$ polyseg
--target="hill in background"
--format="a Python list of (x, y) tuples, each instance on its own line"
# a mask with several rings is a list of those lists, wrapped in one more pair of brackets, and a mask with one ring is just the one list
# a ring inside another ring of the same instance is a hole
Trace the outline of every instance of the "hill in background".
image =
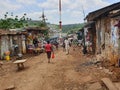
[[(62, 25), (62, 32), (65, 33), (72, 33), (77, 31), (81, 29), (84, 25), (84, 23), (80, 23), (76, 24), (72, 24)], [(48, 28), (49, 26), (51, 30), (59, 30), (59, 25), (55, 24), (51, 24), (47, 22)], [(33, 21), (34, 20), (28, 22), (28, 26), (34, 26), (32, 27), (37, 26), (38, 26), (40, 22), (40, 21), (35, 20)]]
[[(65, 33), (72, 33), (77, 31), (81, 29), (84, 25), (84, 23), (81, 23), (77, 24), (72, 24), (62, 25), (62, 32)], [(59, 30), (59, 25), (53, 24), (48, 24), (48, 26), (52, 29)]]
[(63, 25), (62, 28), (63, 33), (71, 33), (75, 32), (79, 30), (83, 27), (84, 23), (81, 23), (77, 24), (73, 24)]

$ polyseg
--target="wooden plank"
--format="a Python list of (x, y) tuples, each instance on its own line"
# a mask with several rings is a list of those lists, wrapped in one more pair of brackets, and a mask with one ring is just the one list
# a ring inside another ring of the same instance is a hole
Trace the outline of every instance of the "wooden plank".
[(118, 90), (109, 78), (104, 78), (102, 79), (101, 79), (106, 86), (107, 86), (109, 90)]
[(14, 62), (12, 63), (19, 64), (17, 63), (22, 63), (26, 62), (26, 59), (22, 59), (24, 60), (17, 60)]

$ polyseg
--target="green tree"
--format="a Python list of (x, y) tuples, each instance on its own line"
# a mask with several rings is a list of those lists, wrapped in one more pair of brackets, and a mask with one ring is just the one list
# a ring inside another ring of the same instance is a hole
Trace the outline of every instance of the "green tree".
[[(26, 16), (28, 14), (25, 13), (19, 20), (17, 15), (16, 14), (15, 18), (8, 18), (8, 12), (6, 12), (5, 16), (4, 14), (4, 19), (1, 19), (0, 22), (0, 28), (3, 29), (10, 29), (21, 28), (25, 26), (28, 26), (27, 22), (26, 19), (27, 21)], [(11, 13), (11, 16), (13, 16), (13, 13)]]

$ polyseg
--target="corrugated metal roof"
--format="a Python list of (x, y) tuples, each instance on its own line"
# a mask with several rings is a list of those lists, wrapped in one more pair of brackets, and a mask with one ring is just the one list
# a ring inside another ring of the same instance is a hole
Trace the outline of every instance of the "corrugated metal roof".
[(13, 31), (6, 30), (2, 29), (0, 29), (0, 35), (10, 35), (21, 34), (21, 32)]
[(107, 15), (110, 11), (117, 9), (120, 9), (120, 2), (113, 4), (106, 7), (100, 9), (93, 12), (90, 12), (85, 19), (86, 19), (90, 21), (95, 20), (97, 18), (98, 18), (103, 15)]

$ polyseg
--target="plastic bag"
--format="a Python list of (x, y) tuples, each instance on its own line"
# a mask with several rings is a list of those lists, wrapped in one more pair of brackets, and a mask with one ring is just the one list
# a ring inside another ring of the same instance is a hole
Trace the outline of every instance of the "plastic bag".
[(53, 52), (51, 58), (55, 58), (55, 56)]

